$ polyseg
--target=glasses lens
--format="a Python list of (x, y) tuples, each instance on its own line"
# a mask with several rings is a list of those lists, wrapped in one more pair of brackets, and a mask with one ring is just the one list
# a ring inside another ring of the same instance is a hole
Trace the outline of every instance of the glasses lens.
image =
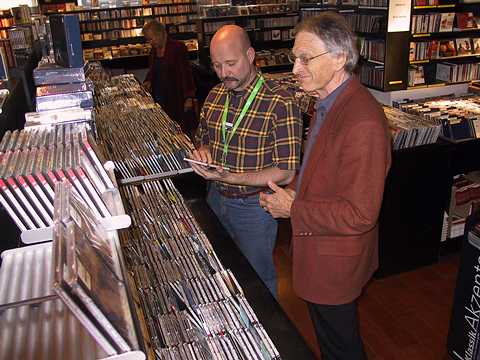
[(292, 52), (289, 52), (288, 57), (289, 61), (294, 64), (295, 64), (296, 60), (298, 59), (301, 64), (305, 66), (307, 66), (308, 65), (310, 60), (309, 58), (302, 55), (298, 56), (300, 57), (295, 56)]

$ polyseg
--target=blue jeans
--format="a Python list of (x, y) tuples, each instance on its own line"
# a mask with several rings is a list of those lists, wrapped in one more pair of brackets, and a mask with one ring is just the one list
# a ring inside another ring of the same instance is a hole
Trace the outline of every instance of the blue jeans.
[(273, 261), (273, 253), (276, 241), (278, 224), (276, 220), (259, 205), (259, 194), (244, 198), (228, 198), (221, 195), (216, 188), (215, 184), (211, 183), (207, 197), (207, 202), (231, 237), (275, 298), (277, 295), (277, 286), (276, 273)]

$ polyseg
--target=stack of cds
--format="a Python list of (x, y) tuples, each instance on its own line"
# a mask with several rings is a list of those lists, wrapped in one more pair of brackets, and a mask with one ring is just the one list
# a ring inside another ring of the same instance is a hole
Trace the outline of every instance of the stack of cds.
[(36, 110), (38, 112), (68, 108), (76, 108), (89, 109), (93, 108), (93, 87), (92, 83), (87, 81), (88, 82), (82, 82), (62, 84), (54, 84), (37, 86), (36, 91)]
[[(56, 111), (65, 109), (72, 110), (81, 109), (92, 112), (94, 106), (93, 83), (85, 77), (85, 72), (83, 67), (63, 67), (56, 64), (52, 56), (42, 58), (37, 68), (35, 68), (33, 74), (36, 87), (36, 113), (48, 112), (54, 115)], [(50, 120), (54, 117), (48, 114), (51, 125), (59, 124), (64, 122), (63, 116), (57, 116), (54, 123)], [(93, 115), (89, 115), (90, 126), (94, 129)], [(70, 116), (65, 122), (71, 122)]]
[(442, 135), (447, 138), (455, 141), (476, 138), (480, 138), (480, 97), (468, 94), (461, 97), (455, 97), (449, 96), (434, 98), (400, 101), (393, 104), (404, 112), (418, 115), (427, 121), (431, 121), (442, 126)]
[(101, 196), (110, 189), (114, 189), (114, 184), (102, 166), (93, 148), (94, 143), (87, 132), (86, 126), (81, 124), (67, 124), (47, 129), (36, 129), (7, 131), (0, 144), (0, 201), (20, 229), (23, 231), (48, 227), (53, 224), (53, 205), (55, 184), (60, 181), (67, 180), (73, 185), (74, 192), (86, 202), (97, 218), (112, 216)]
[(120, 231), (120, 239), (129, 270), (133, 275), (138, 297), (151, 343), (158, 358), (163, 359), (278, 359), (279, 354), (245, 298), (241, 288), (231, 271), (224, 269), (217, 257), (211, 245), (171, 180), (158, 180), (136, 185), (129, 185), (120, 188), (125, 207), (132, 218), (132, 228)]
[(109, 356), (139, 349), (138, 340), (128, 300), (126, 286), (113, 241), (92, 210), (76, 193), (71, 185), (64, 181), (56, 185), (54, 234), (53, 249), (53, 290), (58, 295), (91, 335)]
[(106, 81), (95, 84), (96, 91), (95, 96), (97, 106), (95, 115), (100, 147), (113, 160), (122, 180), (134, 179), (140, 177), (161, 175), (167, 173), (171, 174), (186, 169), (190, 170), (190, 166), (182, 159), (194, 150), (194, 146), (176, 122), (172, 121), (159, 105), (155, 104), (150, 96), (140, 85), (132, 75), (126, 76), (113, 77), (110, 81)]
[(397, 109), (385, 106), (384, 111), (389, 124), (390, 131), (392, 136), (394, 150), (413, 147), (428, 144), (435, 143), (437, 140), (441, 132), (441, 124), (434, 120), (435, 119), (423, 118), (417, 115), (409, 114), (403, 112)]
[(95, 103), (97, 107), (106, 107), (115, 108), (117, 111), (137, 107), (145, 108), (154, 106), (154, 101), (150, 94), (143, 88), (132, 74), (125, 74), (101, 81), (95, 81)]
[(72, 108), (68, 109), (64, 109), (40, 112), (25, 113), (25, 128), (37, 127), (38, 128), (48, 128), (52, 126), (63, 124), (84, 123), (93, 132), (95, 126), (92, 111), (88, 109), (76, 108)]

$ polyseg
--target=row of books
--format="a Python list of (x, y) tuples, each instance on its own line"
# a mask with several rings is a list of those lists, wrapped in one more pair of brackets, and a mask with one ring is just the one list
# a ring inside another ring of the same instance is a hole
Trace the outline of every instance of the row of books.
[[(247, 31), (272, 28), (279, 27), (293, 27), (297, 24), (299, 20), (299, 15), (291, 16), (273, 18), (243, 19), (239, 19), (236, 23)], [(235, 23), (234, 21), (230, 21), (213, 21), (203, 22), (204, 33), (213, 33), (221, 27), (225, 25)]]
[(407, 100), (396, 102), (393, 105), (403, 111), (421, 116), (421, 117), (435, 121), (442, 125), (442, 135), (453, 140), (459, 140), (475, 138), (480, 138), (480, 98), (477, 96), (467, 95), (457, 98), (451, 97), (443, 97), (431, 99)]
[(234, 24), (236, 23), (232, 20), (227, 20), (225, 21), (204, 22), (203, 25), (203, 31), (206, 33), (213, 33), (215, 32), (224, 25)]
[(9, 27), (14, 25), (15, 24), (14, 19), (13, 17), (0, 17), (0, 27)]
[[(136, 43), (134, 44), (117, 45), (98, 47), (99, 48), (85, 49), (83, 51), (83, 57), (85, 61), (90, 60), (103, 60), (135, 56), (149, 55), (151, 51), (151, 45), (147, 43)], [(187, 47), (188, 51), (198, 51), (198, 43), (196, 39), (192, 39), (190, 40), (185, 40), (183, 41)]]
[(436, 13), (420, 15), (413, 15), (411, 22), (411, 33), (415, 34), (420, 33), (447, 32), (452, 32), (454, 24), (455, 13), (451, 13)]
[(413, 15), (412, 17), (411, 32), (414, 34), (421, 33), (444, 32), (472, 30), (478, 29), (480, 24), (477, 17), (471, 12), (450, 12), (446, 13), (432, 13), (420, 15)]
[(199, 5), (199, 10), (198, 12), (200, 17), (209, 18), (214, 17), (233, 16), (256, 15), (267, 14), (284, 13), (298, 10), (295, 2), (286, 4), (266, 4), (250, 6), (233, 6), (229, 5), (207, 6), (203, 6)]
[(431, 119), (426, 119), (419, 116), (418, 115), (408, 114), (392, 107), (384, 106), (384, 112), (388, 122), (391, 135), (392, 135), (392, 146), (394, 150), (396, 150), (434, 143), (436, 142), (441, 132), (441, 124)]
[(290, 50), (285, 48), (280, 49), (262, 50), (256, 52), (255, 63), (257, 67), (273, 66), (278, 65), (286, 65), (291, 64), (288, 55)]
[[(383, 15), (371, 15), (350, 12), (346, 13), (342, 13), (346, 20), (349, 25), (354, 32), (375, 33), (382, 33), (386, 32), (387, 26), (387, 18)], [(302, 8), (300, 12), (301, 12), (301, 18), (304, 19), (308, 17), (318, 16), (328, 9), (306, 8)]]
[(260, 18), (256, 19), (256, 27), (260, 28), (283, 27), (294, 27), (299, 21), (299, 17), (300, 16), (296, 15), (294, 16), (290, 16), (271, 18)]
[(175, 6), (165, 6), (150, 8), (136, 8), (114, 9), (96, 12), (82, 12), (78, 13), (80, 21), (83, 22), (93, 21), (110, 20), (126, 18), (136, 18), (149, 17), (157, 15), (163, 15), (183, 13), (196, 13), (197, 11), (196, 5), (192, 2), (192, 3), (173, 5)]
[(355, 32), (376, 33), (385, 32), (386, 30), (387, 19), (385, 15), (370, 15), (364, 14), (346, 13), (342, 15), (344, 15), (347, 22), (350, 26), (353, 31)]
[(13, 49), (11, 45), (10, 40), (6, 39), (1, 39), (0, 37), (0, 52), (1, 52), (5, 53), (6, 63), (8, 68), (11, 68), (16, 67), (16, 60)]
[(18, 50), (31, 49), (33, 45), (34, 38), (32, 28), (28, 26), (19, 26), (17, 27), (13, 27), (8, 29), (8, 38), (13, 49)]
[(426, 84), (425, 83), (425, 78), (424, 67), (420, 65), (410, 65), (408, 69), (408, 86), (411, 87), (417, 86)]
[[(273, 29), (275, 30), (257, 31), (253, 33), (251, 38), (255, 41), (260, 41), (258, 42), (267, 41), (288, 41), (294, 39), (294, 29)], [(212, 35), (206, 35), (205, 38), (205, 43), (209, 45)]]
[(81, 41), (90, 41), (111, 40), (115, 40), (124, 38), (137, 37), (143, 36), (142, 29), (140, 28), (134, 28), (136, 29), (115, 30), (107, 31), (100, 33), (81, 33)]
[[(467, 218), (472, 212), (472, 207), (475, 209), (480, 203), (480, 172), (473, 172), (471, 173), (456, 175), (453, 180), (452, 190), (450, 198), (450, 204), (448, 212), (447, 233), (447, 238), (452, 238), (463, 235), (465, 231), (465, 223)], [(478, 225), (471, 230), (479, 234), (480, 226)]]
[(468, 56), (480, 54), (480, 38), (459, 38), (455, 39), (435, 40), (424, 42), (410, 42), (409, 60), (410, 62), (417, 61), (462, 56)]
[(114, 46), (109, 46), (91, 49), (83, 49), (83, 56), (85, 61), (94, 60), (98, 60), (111, 59), (123, 57), (133, 56), (146, 55), (150, 54), (151, 48), (150, 44), (144, 44), (139, 43), (135, 44), (130, 44)]
[(359, 38), (360, 55), (365, 59), (384, 63), (385, 55), (385, 40), (371, 40), (364, 38)]
[(294, 38), (294, 34), (293, 29), (288, 29), (284, 30), (276, 29), (277, 30), (266, 31), (262, 31), (254, 32), (253, 37), (254, 41), (288, 41), (293, 39)]
[(457, 64), (449, 63), (440, 63), (436, 65), (436, 79), (442, 81), (449, 83), (463, 82), (465, 81), (480, 80), (480, 64), (478, 63)]
[(362, 64), (360, 67), (360, 79), (362, 83), (376, 88), (383, 89), (384, 81), (384, 66), (373, 66)]
[[(475, 81), (480, 79), (480, 64), (476, 63), (457, 64), (444, 62), (436, 64), (435, 65), (434, 73), (436, 82), (441, 81), (450, 84), (461, 82)], [(408, 86), (416, 86), (425, 84), (425, 73), (424, 66), (420, 65), (410, 65), (408, 71)]]
[(307, 0), (305, 1), (301, 1), (303, 7), (308, 6), (308, 4), (320, 5), (329, 6), (353, 6), (374, 7), (388, 7), (388, 0), (319, 0), (321, 1), (315, 0)]
[(414, 0), (413, 5), (413, 6), (417, 7), (426, 6), (437, 6), (437, 5), (446, 3), (447, 4), (454, 4), (454, 2), (448, 2), (441, 0)]
[(122, 29), (141, 28), (146, 23), (151, 20), (150, 18), (144, 19), (146, 18), (141, 18), (137, 19), (129, 19), (119, 20), (103, 21), (88, 23), (81, 23), (80, 28), (81, 32), (96, 31), (108, 30), (115, 29)]
[(114, 9), (99, 11), (92, 12), (92, 11), (79, 12), (78, 15), (80, 21), (105, 20), (112, 19), (130, 17), (135, 17), (152, 16), (153, 14), (152, 8), (125, 8), (123, 9)]

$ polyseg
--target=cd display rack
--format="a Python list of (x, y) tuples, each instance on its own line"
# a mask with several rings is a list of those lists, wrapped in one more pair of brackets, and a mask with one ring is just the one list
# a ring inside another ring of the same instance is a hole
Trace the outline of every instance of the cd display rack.
[(93, 139), (88, 135), (87, 126), (83, 124), (63, 124), (43, 129), (34, 127), (6, 132), (0, 144), (1, 163), (0, 170), (1, 203), (22, 232), (22, 239), (26, 244), (47, 240), (52, 237), (54, 189), (57, 182), (67, 180), (73, 185), (75, 190), (89, 205), (97, 218), (101, 218), (108, 230), (129, 226), (131, 220), (125, 215), (115, 186), (92, 147)]
[(119, 252), (117, 231), (106, 232), (85, 203), (74, 195), (67, 182), (57, 184), (55, 203), (55, 229), (53, 242), (6, 251), (2, 255), (3, 264), (0, 270), (0, 316), (3, 324), (0, 330), (0, 358), (45, 359), (80, 358), (142, 360), (146, 358), (140, 344), (142, 338), (137, 330), (138, 321), (132, 317), (123, 261)]
[(166, 177), (192, 171), (191, 167), (182, 159), (195, 149), (190, 140), (182, 131), (179, 125), (169, 117), (159, 105), (155, 104), (150, 94), (146, 92), (132, 74), (114, 77), (110, 79), (96, 82), (96, 88), (95, 103), (97, 104), (95, 112), (100, 146), (104, 154), (109, 154), (118, 171), (117, 175), (121, 184), (136, 182), (144, 180)]

